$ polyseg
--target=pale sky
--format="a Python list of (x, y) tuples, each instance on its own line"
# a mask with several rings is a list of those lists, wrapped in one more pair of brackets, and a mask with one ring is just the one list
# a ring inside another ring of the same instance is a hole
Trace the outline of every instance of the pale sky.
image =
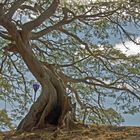
[[(119, 49), (124, 53), (127, 55), (134, 55), (139, 53), (140, 55), (140, 45), (137, 45), (131, 41), (127, 41), (123, 44), (125, 44), (125, 46), (122, 44), (116, 44), (116, 46), (115, 47)], [(140, 38), (139, 36), (136, 40), (138, 42), (139, 42)]]

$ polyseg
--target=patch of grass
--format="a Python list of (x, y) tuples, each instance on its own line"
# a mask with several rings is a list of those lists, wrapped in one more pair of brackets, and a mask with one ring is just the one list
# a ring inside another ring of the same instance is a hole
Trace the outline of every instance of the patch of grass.
[(97, 125), (90, 125), (87, 127), (83, 126), (85, 125), (80, 125), (76, 124), (78, 125), (75, 129), (69, 130), (65, 128), (61, 129), (58, 129), (54, 131), (50, 131), (47, 129), (40, 130), (36, 130), (32, 132), (20, 133), (20, 134), (13, 132), (15, 131), (5, 132), (0, 132), (0, 140), (124, 140), (122, 139), (129, 140), (138, 140), (139, 137), (140, 139), (140, 127), (121, 127), (115, 126)]

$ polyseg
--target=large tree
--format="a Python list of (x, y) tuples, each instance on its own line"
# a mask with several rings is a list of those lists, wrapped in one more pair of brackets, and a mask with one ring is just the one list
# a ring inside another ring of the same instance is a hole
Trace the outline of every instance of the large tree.
[[(1, 93), (9, 99), (12, 98), (20, 103), (20, 109), (26, 108), (26, 105), (31, 102), (31, 91), (29, 74), (27, 68), (41, 85), (41, 89), (39, 97), (33, 103), (28, 113), (20, 123), (17, 130), (22, 131), (28, 131), (41, 128), (49, 127), (49, 125), (60, 126), (64, 125), (67, 120), (70, 126), (76, 120), (75, 115), (77, 115), (79, 120), (105, 123), (120, 123), (121, 116), (112, 108), (104, 106), (105, 99), (111, 97), (115, 99), (114, 104), (117, 106), (122, 103), (120, 107), (126, 112), (134, 113), (138, 111), (138, 106), (130, 106), (133, 100), (140, 101), (139, 90), (140, 75), (139, 66), (139, 55), (135, 56), (127, 56), (113, 46), (110, 41), (111, 37), (113, 36), (119, 39), (119, 43), (129, 40), (138, 45), (140, 44), (135, 40), (138, 35), (127, 30), (130, 25), (135, 26), (135, 29), (139, 29), (140, 6), (139, 2), (126, 0), (122, 1), (89, 1), (85, 2), (81, 0), (79, 1), (61, 0), (3, 0), (0, 5), (0, 33), (2, 45), (0, 54), (1, 56), (1, 67), (0, 72), (2, 76), (0, 78), (5, 83), (0, 83), (3, 87)], [(75, 111), (75, 103), (78, 104)], [(24, 98), (20, 98), (20, 93)]]

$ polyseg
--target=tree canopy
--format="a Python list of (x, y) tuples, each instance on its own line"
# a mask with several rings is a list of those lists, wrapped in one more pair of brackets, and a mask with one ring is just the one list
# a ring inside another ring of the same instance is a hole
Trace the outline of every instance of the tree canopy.
[[(10, 114), (12, 119), (21, 119), (29, 109), (34, 100), (33, 84), (37, 83), (42, 85), (41, 79), (35, 69), (31, 59), (25, 58), (24, 50), (19, 41), (21, 38), (25, 43), (28, 50), (32, 53), (32, 57), (40, 63), (48, 68), (56, 74), (61, 80), (66, 88), (66, 95), (71, 97), (73, 103), (76, 103), (76, 119), (84, 123), (115, 124), (119, 124), (124, 120), (121, 115), (121, 113), (128, 113), (133, 114), (139, 112), (140, 103), (140, 58), (139, 54), (135, 55), (126, 55), (116, 48), (114, 44), (121, 43), (125, 45), (125, 41), (131, 41), (139, 46), (140, 44), (136, 39), (139, 35), (138, 32), (140, 29), (140, 3), (136, 0), (132, 1), (124, 0), (111, 0), (106, 1), (102, 0), (93, 1), (95, 0), (87, 1), (81, 0), (77, 1), (73, 0), (12, 0), (2, 0), (0, 6), (0, 65), (0, 100), (8, 106), (4, 110), (11, 109)], [(39, 96), (42, 87), (40, 87), (37, 97)], [(132, 26), (136, 31), (131, 30)], [(31, 61), (29, 65), (27, 61)]]

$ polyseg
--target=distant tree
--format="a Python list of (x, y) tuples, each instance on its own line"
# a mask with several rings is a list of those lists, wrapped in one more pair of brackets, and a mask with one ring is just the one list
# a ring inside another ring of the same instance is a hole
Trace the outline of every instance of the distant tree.
[[(17, 131), (29, 131), (35, 129), (39, 129), (47, 127), (51, 124), (60, 127), (67, 124), (70, 128), (76, 121), (109, 124), (120, 124), (123, 120), (120, 114), (121, 111), (125, 113), (135, 113), (139, 111), (140, 91), (140, 59), (139, 55), (135, 56), (127, 56), (113, 46), (109, 41), (112, 36), (119, 38), (120, 43), (129, 40), (139, 45), (139, 42), (136, 42), (137, 34), (128, 31), (128, 25), (135, 25), (135, 29), (139, 30), (140, 24), (140, 3), (136, 1), (131, 2), (127, 0), (112, 0), (107, 2), (100, 0), (95, 1), (73, 0), (3, 0), (0, 5), (0, 26), (1, 46), (0, 59), (1, 65), (0, 70), (1, 100), (5, 100), (11, 104), (14, 109), (15, 113), (13, 117), (19, 113), (22, 115), (27, 111), (30, 104), (33, 103), (29, 111), (17, 127)], [(39, 85), (41, 85), (39, 97), (34, 96), (33, 87), (36, 95)], [(114, 108), (110, 106), (109, 101), (113, 103)], [(134, 100), (138, 106), (133, 105)], [(19, 105), (17, 110), (14, 106)], [(32, 74), (36, 80), (33, 80)], [(33, 101), (33, 96), (35, 97)]]

